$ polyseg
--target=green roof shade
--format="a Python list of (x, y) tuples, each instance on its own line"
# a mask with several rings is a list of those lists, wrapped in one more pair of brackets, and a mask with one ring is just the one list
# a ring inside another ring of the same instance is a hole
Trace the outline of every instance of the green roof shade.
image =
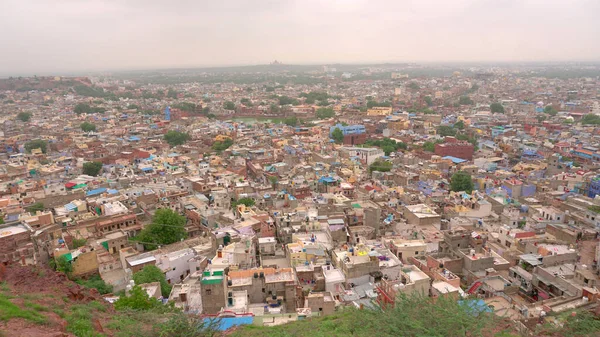
[(201, 281), (202, 284), (206, 285), (210, 285), (219, 284), (223, 282), (223, 276), (209, 276), (207, 277), (203, 277)]
[(73, 260), (72, 254), (70, 252), (65, 254), (62, 256), (66, 256), (65, 257), (69, 262)]
[(351, 205), (353, 206), (351, 207), (356, 208), (362, 208), (360, 204), (356, 203)]
[(109, 249), (108, 245), (108, 241), (105, 241), (100, 244), (108, 251)]

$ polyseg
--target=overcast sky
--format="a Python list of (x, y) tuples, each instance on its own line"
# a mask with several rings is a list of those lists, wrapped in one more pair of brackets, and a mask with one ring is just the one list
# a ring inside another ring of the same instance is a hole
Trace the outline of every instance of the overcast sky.
[(25, 74), (76, 71), (257, 64), (266, 64), (276, 59), (287, 64), (326, 63), (482, 61), (600, 61), (600, 0), (277, 0), (47, 0), (0, 0), (0, 74), (13, 73)]

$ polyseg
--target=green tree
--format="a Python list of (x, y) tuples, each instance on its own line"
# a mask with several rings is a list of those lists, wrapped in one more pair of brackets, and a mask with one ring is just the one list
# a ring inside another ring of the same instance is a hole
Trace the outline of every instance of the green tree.
[(298, 96), (306, 98), (305, 99), (305, 103), (309, 104), (313, 104), (318, 101), (327, 103), (327, 101), (330, 96), (325, 92), (318, 92), (312, 91), (308, 93), (302, 93)]
[(65, 273), (69, 278), (73, 270), (71, 262), (68, 260), (66, 255), (62, 255), (56, 258), (55, 257), (56, 269), (57, 271)]
[(234, 103), (230, 101), (226, 101), (224, 104), (224, 109), (227, 110), (235, 110), (235, 105)]
[(83, 131), (85, 132), (96, 131), (96, 125), (92, 123), (87, 122), (83, 122), (80, 126)]
[(196, 104), (189, 102), (182, 102), (171, 106), (174, 108), (184, 111), (189, 112), (193, 112), (196, 110), (197, 106)]
[(20, 112), (17, 116), (17, 118), (23, 122), (28, 122), (30, 120), (31, 116), (31, 114), (26, 112)]
[(42, 153), (47, 153), (47, 142), (43, 140), (39, 139), (38, 139), (27, 142), (24, 145), (25, 150), (30, 154), (32, 150), (37, 149), (41, 149)]
[(172, 147), (178, 146), (183, 144), (189, 140), (190, 138), (189, 134), (181, 132), (174, 130), (169, 130), (164, 136), (165, 141)]
[(418, 84), (415, 82), (411, 82), (408, 84), (408, 88), (412, 90), (419, 90), (420, 88), (419, 84)]
[(402, 142), (396, 142), (395, 140), (385, 137), (382, 139), (370, 139), (365, 142), (364, 145), (369, 146), (375, 146), (380, 148), (385, 151), (387, 156), (390, 153), (401, 149), (406, 150), (408, 145)]
[(166, 280), (165, 274), (161, 269), (154, 265), (147, 265), (141, 270), (133, 274), (133, 279), (136, 285), (140, 285), (146, 283), (159, 282), (161, 286), (161, 292), (164, 297), (168, 297), (171, 291), (171, 287)]
[(473, 105), (474, 103), (470, 97), (466, 96), (461, 96), (459, 99), (459, 104), (462, 105)]
[(434, 152), (435, 150), (435, 143), (430, 141), (428, 141), (423, 144), (423, 150), (429, 152)]
[(83, 165), (83, 174), (91, 176), (97, 176), (100, 172), (102, 168), (102, 163), (100, 162), (85, 162)]
[(279, 106), (275, 104), (271, 104), (270, 107), (270, 111), (273, 112), (280, 112), (280, 108)]
[(379, 107), (390, 107), (392, 106), (390, 102), (384, 101), (386, 102), (378, 102), (373, 100), (369, 100), (368, 102), (367, 100), (367, 106), (368, 108)]
[(251, 207), (255, 205), (255, 201), (251, 198), (247, 198), (249, 197), (245, 198), (241, 198), (237, 200), (232, 202), (231, 205), (232, 208), (235, 209), (238, 207), (236, 206), (242, 204), (245, 205), (247, 207)]
[(83, 239), (79, 239), (75, 238), (74, 240), (73, 238), (72, 249), (76, 249), (85, 246), (87, 244), (87, 240), (82, 238)]
[(242, 98), (240, 101), (242, 104), (249, 107), (252, 106), (252, 101), (251, 103), (250, 99), (246, 98)]
[(298, 105), (299, 103), (297, 99), (286, 96), (280, 96), (278, 97), (279, 105)]
[(544, 108), (544, 113), (545, 113), (551, 116), (555, 116), (559, 113), (558, 112), (553, 106), (549, 105)]
[(369, 166), (369, 172), (377, 171), (382, 172), (387, 172), (391, 171), (392, 167), (392, 163), (387, 161), (381, 160), (378, 159)]
[(178, 95), (178, 92), (175, 90), (171, 88), (169, 88), (167, 93), (167, 97), (172, 99), (176, 99)]
[(146, 311), (163, 307), (162, 302), (155, 298), (148, 296), (147, 292), (137, 285), (133, 287), (128, 296), (121, 296), (114, 304), (114, 306), (117, 311), (121, 311), (130, 309), (131, 310)]
[(385, 152), (383, 153), (387, 156), (388, 156), (393, 152), (395, 152), (396, 148), (392, 145), (385, 145), (380, 148)]
[(276, 186), (278, 182), (278, 178), (275, 176), (269, 176), (269, 178), (268, 179), (273, 189), (275, 189)]
[(490, 104), (490, 109), (492, 113), (504, 113), (505, 111), (505, 110), (502, 104), (498, 102), (497, 102)]
[(600, 123), (600, 116), (592, 114), (586, 114), (582, 119), (582, 124), (587, 125), (599, 125)]
[(433, 105), (433, 101), (431, 97), (432, 96), (425, 96), (424, 100), (429, 107), (431, 107)]
[(146, 250), (154, 250), (160, 245), (166, 245), (180, 241), (188, 236), (185, 228), (186, 218), (170, 209), (157, 209), (154, 215), (152, 222), (144, 228), (136, 238), (136, 240), (141, 242)]
[(295, 127), (298, 123), (298, 118), (295, 116), (290, 116), (292, 117), (288, 117), (283, 120), (283, 123), (289, 126)]
[(45, 208), (44, 204), (41, 202), (36, 202), (30, 206), (26, 207), (26, 210), (31, 213), (35, 214), (38, 211), (43, 211)]
[(78, 103), (74, 108), (73, 112), (74, 111), (77, 114), (87, 113), (91, 113), (92, 111), (92, 109), (90, 105), (85, 103)]
[(450, 187), (452, 191), (456, 192), (463, 191), (470, 194), (472, 192), (474, 185), (471, 176), (467, 173), (463, 171), (458, 171), (452, 175), (451, 180)]
[(449, 126), (442, 125), (437, 128), (437, 134), (443, 137), (448, 136), (456, 136), (456, 132), (457, 133), (455, 129)]
[(105, 281), (98, 275), (94, 275), (86, 279), (76, 279), (75, 282), (89, 289), (96, 289), (99, 293), (103, 295), (105, 294), (109, 294), (113, 292), (113, 286), (109, 284), (105, 283)]
[(172, 314), (168, 320), (160, 325), (159, 330), (160, 330), (159, 335), (163, 337), (173, 336), (192, 337), (210, 337), (221, 336), (218, 331), (218, 327), (220, 324), (220, 320), (218, 319), (205, 320), (199, 317), (195, 317), (181, 312)]
[(215, 141), (212, 146), (211, 148), (215, 151), (220, 153), (221, 152), (227, 149), (231, 146), (233, 145), (233, 140), (229, 138), (222, 141)]
[(456, 123), (455, 123), (453, 127), (459, 130), (463, 130), (465, 127), (464, 121), (461, 120)]
[(343, 142), (344, 136), (342, 130), (339, 128), (335, 128), (333, 132), (331, 137), (336, 143), (340, 144)]
[(320, 119), (324, 119), (333, 117), (335, 114), (334, 110), (331, 108), (319, 108), (316, 112), (316, 117)]

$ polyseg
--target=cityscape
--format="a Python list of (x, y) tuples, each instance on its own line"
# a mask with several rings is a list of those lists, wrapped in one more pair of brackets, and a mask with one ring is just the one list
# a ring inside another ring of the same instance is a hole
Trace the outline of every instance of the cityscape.
[[(122, 66), (107, 55), (105, 68), (94, 60), (67, 68), (71, 55), (49, 67), (33, 51), (20, 61), (13, 49), (0, 66), (0, 337), (127, 336), (451, 336), (520, 337), (600, 336), (600, 61), (595, 49), (580, 57), (553, 51), (552, 57), (533, 56), (518, 60), (507, 56), (438, 60), (395, 57), (394, 47), (380, 46), (377, 55), (327, 62), (262, 49), (262, 62), (223, 57), (223, 63), (209, 63), (200, 52), (196, 62), (158, 59), (155, 54), (138, 66), (127, 66), (139, 56), (123, 54)], [(359, 18), (363, 2), (349, 0), (339, 11)], [(255, 7), (241, 3), (235, 12), (266, 7), (259, 1)], [(280, 23), (283, 31), (292, 34), (291, 24)], [(57, 42), (60, 23), (51, 31)], [(29, 3), (7, 5), (14, 11)], [(219, 16), (224, 9), (206, 6)], [(206, 49), (217, 48), (207, 37)], [(252, 41), (258, 29), (246, 33)]]

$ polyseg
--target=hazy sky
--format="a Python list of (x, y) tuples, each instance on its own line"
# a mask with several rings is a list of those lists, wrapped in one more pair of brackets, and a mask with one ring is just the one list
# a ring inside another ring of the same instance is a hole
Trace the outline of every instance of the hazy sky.
[(33, 74), (67, 71), (253, 64), (264, 64), (276, 59), (288, 64), (325, 63), (476, 61), (525, 61), (600, 60), (600, 0), (282, 0), (276, 1), (242, 0), (0, 0), (0, 74), (13, 73)]

